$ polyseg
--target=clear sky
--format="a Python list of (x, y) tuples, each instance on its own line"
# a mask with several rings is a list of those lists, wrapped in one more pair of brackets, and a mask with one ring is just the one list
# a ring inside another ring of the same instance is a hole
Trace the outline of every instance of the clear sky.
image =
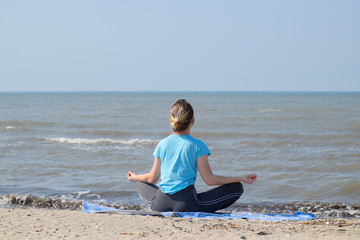
[(0, 91), (269, 91), (360, 91), (360, 0), (252, 0), (177, 0), (55, 0), (0, 0)]

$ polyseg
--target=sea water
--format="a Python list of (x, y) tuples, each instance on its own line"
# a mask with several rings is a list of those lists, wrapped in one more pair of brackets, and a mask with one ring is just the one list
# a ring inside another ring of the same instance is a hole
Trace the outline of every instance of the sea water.
[[(337, 216), (341, 212), (347, 216), (359, 217), (360, 191), (360, 93), (278, 93), (240, 92), (188, 93), (141, 92), (75, 93), (0, 93), (0, 205), (15, 204), (30, 204), (38, 206), (65, 208), (77, 208), (80, 200), (133, 208), (141, 208), (143, 204), (137, 194), (135, 184), (128, 182), (126, 176), (128, 169), (140, 174), (150, 170), (153, 163), (153, 151), (159, 141), (170, 134), (169, 109), (178, 98), (185, 98), (191, 103), (195, 111), (195, 124), (191, 131), (193, 136), (204, 141), (211, 151), (209, 161), (214, 173), (227, 176), (243, 175), (256, 172), (259, 180), (252, 184), (244, 184), (245, 192), (231, 210), (269, 211), (282, 209), (316, 211), (323, 209)], [(199, 175), (196, 185), (199, 192), (209, 189)]]

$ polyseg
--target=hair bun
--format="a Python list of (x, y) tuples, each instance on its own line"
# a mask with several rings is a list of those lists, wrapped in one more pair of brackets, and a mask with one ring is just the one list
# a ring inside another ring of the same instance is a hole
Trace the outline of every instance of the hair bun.
[(180, 132), (186, 130), (189, 126), (193, 117), (194, 112), (192, 106), (185, 99), (181, 99), (176, 102), (175, 102), (170, 111), (170, 119), (172, 126), (174, 132)]

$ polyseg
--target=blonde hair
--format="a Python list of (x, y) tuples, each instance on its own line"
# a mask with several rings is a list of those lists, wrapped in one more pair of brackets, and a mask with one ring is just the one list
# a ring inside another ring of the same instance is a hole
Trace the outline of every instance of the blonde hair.
[(175, 132), (180, 132), (186, 130), (189, 126), (194, 115), (194, 112), (192, 107), (190, 103), (189, 103), (184, 99), (180, 99), (175, 102), (171, 108), (170, 113), (170, 121), (172, 129)]

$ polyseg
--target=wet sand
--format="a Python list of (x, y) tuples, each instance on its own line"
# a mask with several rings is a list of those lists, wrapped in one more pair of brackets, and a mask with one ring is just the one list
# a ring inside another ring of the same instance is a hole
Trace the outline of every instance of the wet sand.
[(186, 219), (165, 217), (143, 216), (124, 215), (116, 214), (83, 213), (78, 211), (62, 210), (50, 210), (30, 208), (0, 208), (0, 239), (114, 239), (234, 239), (323, 239), (360, 239), (360, 219), (348, 220), (350, 219), (329, 219), (302, 221), (279, 221), (271, 222), (267, 221), (241, 220), (197, 219)]

